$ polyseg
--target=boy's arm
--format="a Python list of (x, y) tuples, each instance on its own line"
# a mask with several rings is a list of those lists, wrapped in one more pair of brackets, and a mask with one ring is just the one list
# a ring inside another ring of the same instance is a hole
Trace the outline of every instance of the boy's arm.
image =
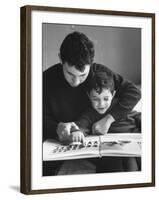
[(78, 120), (76, 121), (75, 122), (80, 129), (84, 134), (86, 136), (88, 134), (90, 134), (92, 126), (95, 121), (95, 117), (94, 110), (91, 108), (87, 110), (84, 114), (80, 116)]
[(101, 119), (93, 124), (92, 129), (92, 133), (97, 135), (101, 135), (101, 134), (103, 135), (107, 133), (111, 125), (115, 120), (110, 114), (106, 114), (106, 116)]

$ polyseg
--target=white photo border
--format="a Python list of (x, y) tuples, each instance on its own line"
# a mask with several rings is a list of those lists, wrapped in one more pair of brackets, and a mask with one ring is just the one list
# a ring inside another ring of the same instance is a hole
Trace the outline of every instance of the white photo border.
[[(152, 17), (135, 15), (126, 15), (126, 12), (122, 17), (122, 11), (120, 15), (106, 14), (98, 14), (98, 12), (93, 14), (76, 12), (63, 12), (59, 12), (51, 10), (51, 11), (40, 9), (34, 10), (35, 6), (31, 11), (31, 78), (31, 153), (31, 169), (30, 178), (31, 183), (30, 188), (31, 191), (42, 191), (46, 192), (61, 189), (68, 190), (66, 189), (72, 188), (72, 190), (78, 190), (78, 188), (89, 188), (105, 186), (105, 189), (111, 186), (115, 188), (115, 186), (125, 186), (138, 184), (139, 186), (153, 185), (154, 183), (154, 176), (153, 178), (154, 169), (152, 169), (152, 162), (154, 159), (152, 152), (154, 150), (152, 142), (152, 131), (153, 127), (152, 120), (152, 99), (152, 79), (153, 73), (152, 69), (153, 57), (152, 52), (155, 52), (152, 48)], [(141, 40), (142, 38), (141, 47), (141, 61), (142, 105), (142, 170), (138, 172), (112, 173), (86, 175), (56, 176), (42, 176), (42, 23), (68, 24), (85, 25), (100, 26), (123, 27), (141, 28)]]

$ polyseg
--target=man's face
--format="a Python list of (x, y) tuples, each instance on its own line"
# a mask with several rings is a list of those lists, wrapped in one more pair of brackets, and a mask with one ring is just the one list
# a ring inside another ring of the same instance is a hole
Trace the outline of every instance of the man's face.
[(103, 114), (107, 111), (110, 106), (112, 101), (113, 95), (110, 91), (111, 90), (105, 89), (103, 89), (101, 93), (99, 93), (95, 90), (92, 90), (90, 93), (90, 98), (92, 105), (92, 106), (99, 114)]
[(64, 76), (67, 81), (70, 85), (70, 86), (75, 87), (79, 86), (79, 85), (85, 81), (88, 75), (90, 70), (90, 65), (88, 64), (89, 65), (85, 65), (84, 71), (82, 72), (76, 69), (75, 66), (70, 66), (66, 61), (63, 65), (63, 70)]

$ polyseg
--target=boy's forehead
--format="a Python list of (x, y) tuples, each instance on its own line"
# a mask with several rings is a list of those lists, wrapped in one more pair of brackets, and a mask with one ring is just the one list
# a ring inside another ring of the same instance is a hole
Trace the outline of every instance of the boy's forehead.
[(107, 96), (111, 94), (110, 90), (105, 88), (104, 88), (100, 91), (102, 92), (99, 92), (96, 90), (95, 89), (91, 90), (91, 93), (89, 93), (93, 96)]

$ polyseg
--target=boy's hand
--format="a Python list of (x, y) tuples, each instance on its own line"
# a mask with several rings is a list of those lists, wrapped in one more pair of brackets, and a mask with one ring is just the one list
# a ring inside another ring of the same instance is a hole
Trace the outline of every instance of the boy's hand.
[(79, 130), (79, 131), (72, 132), (71, 134), (72, 136), (71, 135), (72, 139), (72, 142), (81, 142), (83, 145), (85, 142), (85, 137), (83, 133)]
[(92, 129), (92, 134), (97, 135), (102, 135), (107, 134), (108, 131), (112, 123), (115, 121), (113, 117), (111, 117), (113, 116), (109, 114), (104, 117), (104, 118), (93, 124)]
[(71, 137), (71, 132), (75, 130), (79, 130), (79, 128), (74, 122), (70, 122), (66, 123), (60, 122), (57, 127), (57, 132), (59, 139), (61, 142), (66, 141), (70, 141)]

